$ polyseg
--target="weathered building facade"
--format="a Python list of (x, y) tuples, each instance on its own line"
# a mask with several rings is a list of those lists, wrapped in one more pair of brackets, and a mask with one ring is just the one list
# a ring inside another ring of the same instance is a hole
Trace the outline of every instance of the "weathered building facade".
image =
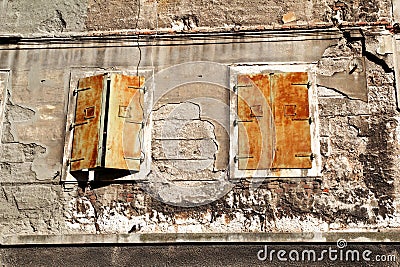
[[(294, 233), (292, 240), (330, 240), (329, 234), (336, 232), (357, 232), (356, 237), (380, 231), (397, 231), (400, 226), (399, 167), (400, 138), (398, 41), (398, 1), (288, 1), (172, 1), (44, 1), (27, 3), (6, 0), (1, 3), (0, 36), (0, 186), (0, 231), (2, 244), (92, 242), (154, 242), (170, 240), (227, 240), (231, 239), (258, 240), (267, 232), (270, 238), (287, 239), (277, 233)], [(372, 238), (387, 238), (383, 232)], [(232, 238), (231, 233), (243, 234)]]

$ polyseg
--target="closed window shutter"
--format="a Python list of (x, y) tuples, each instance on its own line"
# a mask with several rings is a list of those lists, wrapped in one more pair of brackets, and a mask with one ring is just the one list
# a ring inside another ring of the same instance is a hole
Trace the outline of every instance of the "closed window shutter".
[(306, 72), (292, 72), (290, 73), (277, 73), (250, 75), (239, 75), (237, 84), (238, 102), (238, 118), (237, 122), (238, 130), (238, 169), (243, 170), (263, 170), (273, 168), (279, 169), (286, 168), (312, 168), (312, 162), (310, 125), (308, 95), (308, 76)]
[(272, 167), (275, 168), (312, 168), (312, 162), (310, 125), (309, 105), (308, 98), (308, 76), (306, 72), (294, 72), (290, 73), (275, 73), (272, 77), (271, 86), (273, 90), (273, 110), (275, 121), (276, 140), (274, 161)]
[(257, 75), (255, 76), (241, 75), (238, 78), (237, 93), (238, 91), (238, 118), (237, 122), (238, 130), (238, 153), (237, 157), (238, 163), (239, 170), (246, 170), (266, 169), (270, 168), (272, 163), (273, 143), (273, 123), (270, 105), (270, 84), (269, 75)]

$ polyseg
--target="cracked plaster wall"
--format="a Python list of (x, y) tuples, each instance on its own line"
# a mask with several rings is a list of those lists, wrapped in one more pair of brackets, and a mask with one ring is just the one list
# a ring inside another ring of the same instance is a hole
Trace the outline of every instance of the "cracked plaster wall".
[(83, 31), (85, 28), (85, 21), (87, 6), (87, 1), (78, 0), (70, 1), (59, 0), (51, 1), (46, 0), (22, 1), (2, 0), (0, 3), (0, 33), (20, 33), (24, 34), (29, 33), (41, 33), (54, 34), (66, 31)]
[[(317, 66), (317, 72), (324, 75), (334, 77), (334, 73), (347, 71), (348, 62), (355, 57), (364, 57), (366, 51), (377, 56), (377, 61), (366, 60), (364, 68), (367, 100), (350, 98), (341, 90), (318, 85), (321, 155), (323, 160), (322, 178), (300, 178), (292, 179), (278, 178), (266, 180), (260, 187), (253, 189), (248, 181), (238, 182), (229, 193), (215, 201), (195, 208), (176, 207), (164, 204), (155, 198), (149, 196), (140, 184), (111, 185), (103, 187), (100, 184), (79, 188), (67, 205), (67, 224), (72, 232), (87, 231), (94, 233), (131, 233), (178, 232), (182, 233), (215, 232), (322, 232), (333, 230), (352, 230), (359, 231), (398, 228), (400, 223), (398, 197), (399, 188), (396, 179), (399, 173), (398, 165), (399, 141), (399, 115), (396, 109), (396, 103), (393, 71), (387, 72), (386, 66), (381, 66), (381, 59), (390, 65), (391, 55), (377, 55), (378, 44), (373, 36), (369, 36), (367, 48), (360, 40), (342, 39), (327, 49)], [(157, 131), (157, 123), (166, 120), (165, 109), (173, 109), (180, 105), (186, 117), (172, 116), (171, 120), (181, 119), (183, 124), (197, 120), (198, 106), (185, 102), (185, 94), (177, 94), (164, 100), (171, 104), (158, 106), (154, 121), (156, 133), (162, 136), (161, 131)], [(169, 176), (173, 169), (173, 164), (162, 164), (162, 172)], [(160, 143), (154, 142), (153, 147), (156, 157), (162, 155), (157, 153)], [(206, 138), (213, 138), (212, 128), (209, 128)], [(174, 178), (181, 177), (177, 172)], [(181, 99), (181, 104), (176, 103)]]
[[(213, 60), (224, 63), (243, 62), (318, 61), (317, 74), (332, 78), (337, 73), (347, 73), (354, 59), (361, 58), (365, 61), (360, 75), (365, 75), (365, 94), (352, 95), (340, 88), (346, 82), (346, 78), (335, 86), (336, 79), (318, 85), (320, 143), (323, 165), (321, 177), (291, 179), (279, 178), (267, 180), (254, 191), (246, 180), (238, 183), (222, 198), (196, 208), (175, 207), (161, 202), (144, 191), (144, 186), (140, 183), (75, 185), (70, 191), (64, 191), (59, 184), (65, 124), (66, 106), (70, 69), (85, 66), (126, 68), (137, 65), (138, 53), (136, 47), (108, 48), (5, 51), (0, 51), (0, 66), (12, 70), (11, 79), (7, 80), (2, 75), (0, 84), (7, 97), (4, 101), (0, 154), (0, 234), (124, 233), (183, 232), (283, 232), (386, 229), (399, 227), (400, 220), (398, 192), (400, 127), (394, 87), (393, 60), (390, 54), (376, 53), (381, 44), (376, 33), (366, 32), (365, 42), (344, 38), (332, 41), (304, 43), (303, 53), (298, 54), (292, 46), (284, 56), (280, 53), (264, 55), (266, 51), (281, 51), (288, 43), (265, 44), (214, 45), (205, 49), (190, 45), (167, 52), (157, 51), (158, 68), (180, 63), (186, 59), (181, 55), (192, 55), (191, 60)], [(179, 30), (203, 26), (282, 24), (283, 15), (293, 10), (297, 22), (331, 22), (332, 15), (346, 21), (373, 21), (390, 18), (390, 3), (386, 1), (308, 1), (305, 8), (303, 2), (294, 1), (283, 4), (272, 1), (254, 3), (207, 1), (142, 1), (138, 24), (142, 28), (175, 27)], [(223, 173), (228, 160), (229, 137), (220, 124), (202, 116), (202, 106), (189, 100), (201, 85), (170, 94), (155, 107), (153, 143), (153, 158), (160, 172), (166, 174), (167, 180), (196, 187), (201, 179), (212, 180)], [(137, 4), (129, 5), (123, 1), (55, 1), (24, 5), (19, 1), (4, 0), (1, 4), (1, 33), (56, 33), (72, 31), (128, 29), (136, 25)], [(184, 167), (196, 166), (204, 158), (206, 171), (186, 173), (174, 165), (165, 164), (157, 150), (163, 145), (171, 145), (170, 157), (191, 157), (196, 163)], [(182, 123), (191, 129), (182, 133), (182, 140), (170, 140), (155, 130), (163, 123)], [(223, 103), (229, 103), (229, 94), (209, 85), (205, 92), (219, 95)], [(171, 117), (165, 117), (164, 110), (175, 109), (182, 111)], [(150, 58), (145, 56), (140, 67), (151, 66)], [(167, 200), (168, 196), (158, 196), (158, 199)], [(176, 51), (175, 57), (167, 56)], [(277, 16), (265, 16), (266, 12)]]
[(324, 22), (328, 23), (341, 21), (356, 22), (370, 22), (382, 20), (390, 21), (391, 11), (391, 1), (387, 0), (383, 1), (314, 0), (300, 1), (295, 0), (282, 2), (277, 0), (233, 1), (214, 0), (210, 1), (198, 0), (194, 1), (180, 0), (142, 0), (138, 1), (118, 0), (109, 1), (101, 0), (80, 0), (68, 1), (60, 0), (54, 1), (44, 0), (27, 2), (23, 1), (1, 0), (0, 5), (0, 33), (38, 33), (57, 34), (63, 32), (105, 31), (110, 30), (133, 29), (137, 27), (143, 29), (170, 28), (177, 31), (186, 30), (192, 30), (198, 27), (226, 27), (231, 28), (239, 26), (260, 25), (281, 25), (287, 23), (304, 25)]
[[(39, 59), (40, 65), (36, 68), (26, 68), (24, 59), (21, 53), (11, 76), (4, 113), (1, 152), (2, 192), (0, 197), (3, 216), (1, 222), (3, 234), (89, 233), (178, 232), (289, 232), (355, 229), (359, 231), (380, 228), (397, 228), (399, 223), (398, 184), (396, 180), (398, 173), (399, 116), (396, 109), (393, 72), (386, 72), (381, 60), (392, 66), (390, 55), (376, 54), (379, 44), (373, 35), (369, 35), (365, 49), (378, 58), (375, 62), (365, 58), (364, 70), (367, 86), (367, 101), (348, 97), (344, 92), (318, 85), (319, 121), (321, 152), (323, 163), (321, 178), (269, 179), (255, 189), (246, 181), (239, 182), (224, 196), (199, 207), (189, 208), (171, 206), (159, 201), (169, 202), (171, 195), (161, 193), (155, 198), (145, 191), (152, 190), (139, 182), (122, 184), (82, 184), (64, 192), (59, 184), (59, 173), (62, 155), (66, 100), (69, 89), (69, 72), (50, 62), (59, 62), (55, 56), (45, 58), (30, 51), (27, 57)], [(224, 170), (228, 160), (229, 137), (222, 124), (205, 117), (202, 112), (205, 106), (194, 100), (217, 95), (223, 105), (229, 103), (229, 92), (215, 85), (197, 83), (176, 88), (162, 98), (154, 108), (154, 128), (152, 144), (154, 164), (167, 180), (181, 186), (192, 187), (194, 198), (198, 197), (197, 186), (215, 179), (225, 174)], [(317, 65), (317, 72), (329, 77), (337, 72), (343, 72), (346, 68), (335, 62), (347, 62), (354, 57), (364, 57), (363, 43), (358, 40), (340, 39), (328, 44)], [(177, 161), (175, 165), (163, 161), (164, 157), (187, 157), (193, 159), (193, 164)], [(186, 168), (197, 167), (202, 160), (207, 166), (201, 173), (195, 168), (189, 171), (181, 171)], [(58, 53), (58, 57), (74, 60), (73, 51), (68, 54)], [(156, 151), (164, 145), (171, 154), (165, 155)], [(172, 135), (168, 131), (179, 125), (184, 126)], [(85, 49), (89, 60), (93, 59), (92, 53)], [(152, 184), (156, 187), (167, 186), (162, 184)], [(171, 125), (163, 127), (166, 122)]]
[[(4, 94), (4, 99), (2, 125), (2, 130), (0, 146), (0, 182), (1, 186), (0, 199), (0, 221), (2, 233), (17, 234), (26, 234), (38, 232), (47, 233), (56, 233), (60, 231), (61, 215), (60, 211), (61, 207), (60, 198), (61, 188), (57, 185), (52, 183), (53, 176), (48, 176), (49, 170), (53, 164), (45, 158), (50, 148), (44, 144), (49, 142), (48, 135), (39, 136), (40, 120), (35, 119), (38, 111), (16, 103), (18, 93), (12, 94), (12, 88), (19, 89), (17, 79), (20, 83), (23, 76), (14, 76), (14, 86), (11, 86), (9, 76), (1, 76), (1, 90)], [(39, 111), (40, 116), (45, 116), (50, 114)], [(29, 135), (29, 130), (35, 131), (34, 135)], [(36, 102), (32, 98), (30, 101)], [(22, 130), (20, 125), (24, 125)], [(39, 140), (47, 140), (42, 142)]]

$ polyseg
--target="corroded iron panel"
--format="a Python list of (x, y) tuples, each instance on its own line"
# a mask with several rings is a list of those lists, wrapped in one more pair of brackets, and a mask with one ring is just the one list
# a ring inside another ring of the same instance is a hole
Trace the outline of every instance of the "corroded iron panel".
[(275, 168), (311, 168), (312, 164), (311, 139), (309, 113), (308, 90), (307, 84), (308, 82), (308, 76), (306, 72), (293, 72), (291, 73), (276, 73), (272, 76), (271, 85), (273, 92), (273, 111), (275, 120), (276, 136), (276, 148), (274, 161), (272, 167)]
[(71, 171), (86, 169), (91, 169), (99, 166), (100, 162), (99, 148), (100, 136), (101, 113), (102, 107), (102, 97), (104, 77), (103, 75), (99, 75), (80, 79), (77, 90), (74, 93), (77, 99), (74, 124), (72, 126), (74, 132), (71, 159)]
[(126, 169), (139, 171), (141, 158), (141, 143), (143, 139), (143, 135), (142, 126), (144, 114), (144, 77), (121, 75), (123, 74), (112, 74), (109, 96), (109, 106), (108, 110), (107, 133), (105, 157), (105, 168)]
[(254, 75), (256, 76), (242, 75), (238, 76), (237, 93), (238, 91), (238, 118), (237, 122), (238, 130), (238, 154), (236, 157), (238, 161), (238, 168), (242, 170), (246, 170), (268, 169), (271, 167), (273, 156), (274, 129), (272, 115), (270, 107), (270, 81), (268, 73), (267, 75)]

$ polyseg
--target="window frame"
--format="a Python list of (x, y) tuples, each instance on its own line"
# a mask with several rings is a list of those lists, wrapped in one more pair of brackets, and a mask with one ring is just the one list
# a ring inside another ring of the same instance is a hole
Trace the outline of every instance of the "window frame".
[[(98, 75), (102, 75), (107, 73), (112, 74), (120, 74), (132, 76), (141, 76), (145, 77), (145, 82), (153, 73), (153, 69), (140, 69), (138, 74), (137, 70), (121, 69), (116, 67), (111, 69), (99, 68), (74, 68), (70, 70), (68, 84), (66, 84), (68, 101), (64, 108), (66, 116), (64, 147), (62, 167), (61, 177), (61, 181), (65, 183), (76, 183), (80, 177), (74, 177), (70, 172), (69, 160), (71, 156), (73, 137), (73, 130), (71, 130), (71, 126), (74, 122), (75, 118), (76, 100), (74, 93), (78, 86), (79, 79)], [(152, 118), (151, 114), (153, 97), (153, 88), (145, 83), (146, 91), (144, 95), (144, 122), (143, 131), (142, 150), (144, 153), (144, 158), (140, 165), (140, 170), (137, 172), (131, 172), (131, 174), (123, 177), (114, 178), (104, 178), (105, 181), (109, 180), (118, 181), (125, 180), (130, 181), (145, 180), (151, 168), (151, 129), (150, 127)], [(94, 171), (85, 170), (81, 172), (88, 174), (82, 176), (87, 178), (92, 181), (94, 175)]]

